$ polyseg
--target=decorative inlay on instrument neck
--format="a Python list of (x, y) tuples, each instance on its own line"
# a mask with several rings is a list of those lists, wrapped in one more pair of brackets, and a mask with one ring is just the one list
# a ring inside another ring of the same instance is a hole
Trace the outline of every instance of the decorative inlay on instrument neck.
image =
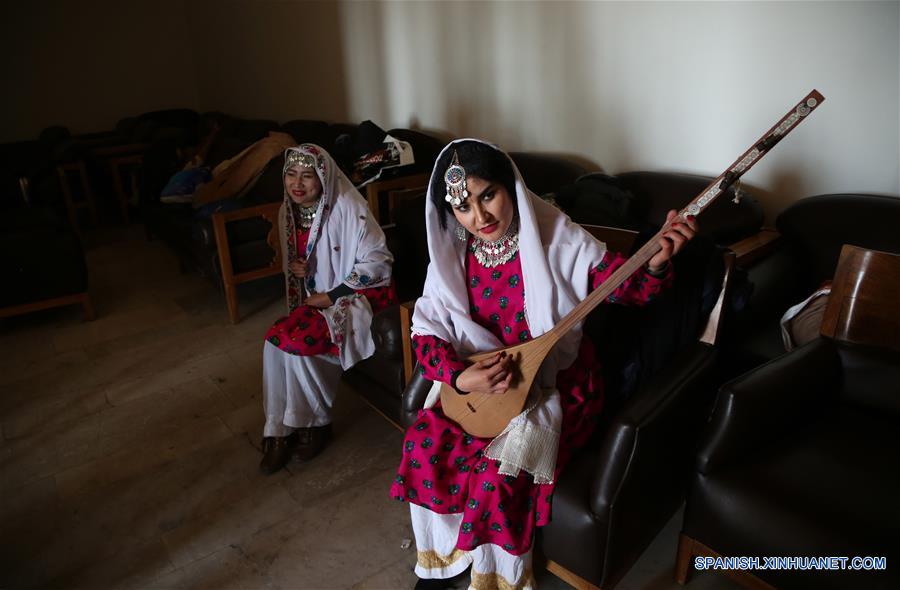
[[(813, 111), (821, 104), (825, 97), (814, 90), (797, 104), (730, 166), (691, 201), (669, 222), (605, 281), (570, 312), (550, 331), (528, 342), (504, 349), (516, 362), (515, 380), (506, 393), (500, 395), (478, 392), (461, 395), (445, 383), (441, 388), (441, 401), (444, 413), (472, 435), (482, 437), (494, 437), (502, 432), (512, 418), (521, 413), (533, 381), (544, 359), (558, 340), (584, 318), (637, 270), (643, 266), (660, 250), (659, 238), (671, 228), (671, 224), (699, 214), (724, 192)], [(494, 355), (498, 350), (473, 355), (469, 360), (478, 361)]]
[(660, 249), (658, 242), (661, 235), (671, 228), (671, 223), (682, 221), (688, 216), (697, 216), (732, 185), (808, 115), (824, 101), (824, 97), (817, 91), (813, 90), (784, 116), (732, 164), (689, 203), (679, 213), (671, 222), (664, 224), (657, 234), (633, 255), (597, 289), (560, 321), (552, 331), (557, 333), (557, 339), (588, 315), (593, 308), (608, 297), (619, 285), (650, 260)]

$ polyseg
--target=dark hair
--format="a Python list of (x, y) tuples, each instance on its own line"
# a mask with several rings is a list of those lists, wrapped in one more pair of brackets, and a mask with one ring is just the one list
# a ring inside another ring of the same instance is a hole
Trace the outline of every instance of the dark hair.
[(515, 175), (510, 160), (504, 153), (486, 144), (473, 141), (464, 141), (452, 145), (437, 161), (435, 167), (437, 172), (431, 183), (431, 198), (439, 214), (440, 228), (445, 229), (447, 225), (446, 219), (449, 212), (452, 216), (452, 207), (445, 199), (447, 190), (444, 178), (444, 173), (451, 163), (455, 152), (461, 165), (466, 171), (467, 176), (476, 176), (488, 182), (501, 184), (505, 189), (516, 206)]

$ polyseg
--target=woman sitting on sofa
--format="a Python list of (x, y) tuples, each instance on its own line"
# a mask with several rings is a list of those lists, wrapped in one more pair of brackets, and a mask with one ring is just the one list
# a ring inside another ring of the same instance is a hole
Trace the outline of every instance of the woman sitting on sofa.
[(309, 460), (321, 452), (331, 435), (331, 410), (342, 371), (375, 352), (370, 330), (373, 315), (395, 301), (391, 278), (392, 256), (386, 247), (384, 233), (370, 214), (366, 202), (336, 165), (326, 150), (312, 144), (303, 144), (285, 151), (284, 174), (284, 202), (279, 212), (279, 227), (289, 315), (276, 321), (266, 334), (264, 347), (263, 392), (265, 419), (263, 446), (264, 454), (260, 467), (264, 473), (274, 473), (284, 466), (294, 451), (301, 460)]
[[(573, 451), (588, 441), (603, 405), (603, 387), (593, 345), (577, 327), (561, 339), (542, 366), (524, 411), (495, 439), (474, 438), (445, 416), (437, 399), (441, 382), (463, 394), (474, 391), (503, 395), (512, 381), (511, 358), (503, 353), (471, 365), (460, 360), (475, 353), (515, 345), (544, 334), (625, 262), (564, 215), (529, 191), (507, 154), (481, 141), (463, 140), (449, 144), (437, 160), (425, 204), (430, 260), (423, 296), (417, 301), (413, 319), (413, 342), (421, 371), (435, 383), (416, 422), (406, 432), (401, 465), (390, 492), (395, 499), (409, 501), (417, 549), (417, 588), (450, 588), (471, 564), (471, 588), (533, 588), (531, 561), (535, 528), (549, 522), (554, 484)], [(696, 225), (691, 221), (676, 223), (661, 239), (661, 250), (607, 299), (612, 302), (641, 305), (648, 302), (672, 281), (669, 259), (694, 235)]]

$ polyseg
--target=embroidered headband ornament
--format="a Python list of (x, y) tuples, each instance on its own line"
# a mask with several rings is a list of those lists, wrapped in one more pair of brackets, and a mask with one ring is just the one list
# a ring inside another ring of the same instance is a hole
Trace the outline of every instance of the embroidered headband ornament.
[(294, 151), (290, 151), (288, 154), (286, 163), (287, 167), (298, 166), (309, 168), (316, 168), (317, 163), (315, 156), (304, 152)]
[(444, 178), (447, 189), (445, 200), (454, 207), (459, 207), (462, 203), (469, 195), (466, 186), (466, 170), (459, 164), (458, 155), (455, 150), (451, 164), (446, 170)]

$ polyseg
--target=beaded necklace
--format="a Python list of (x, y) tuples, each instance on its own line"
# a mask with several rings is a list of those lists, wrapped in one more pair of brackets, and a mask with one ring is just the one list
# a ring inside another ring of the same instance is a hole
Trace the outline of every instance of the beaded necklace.
[(514, 219), (506, 231), (498, 240), (490, 242), (474, 236), (469, 246), (469, 250), (473, 253), (477, 260), (483, 267), (492, 268), (505, 263), (512, 259), (518, 251), (519, 245), (519, 237), (518, 233), (519, 227), (517, 219)]

